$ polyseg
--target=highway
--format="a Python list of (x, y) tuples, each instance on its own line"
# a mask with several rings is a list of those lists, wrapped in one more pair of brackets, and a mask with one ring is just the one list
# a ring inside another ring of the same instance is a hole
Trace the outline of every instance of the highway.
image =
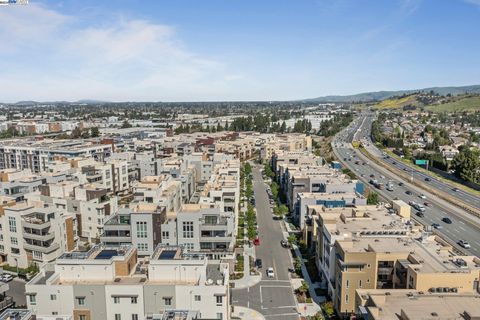
[(365, 140), (368, 142), (364, 146), (370, 154), (376, 155), (380, 160), (386, 162), (389, 166), (393, 166), (400, 170), (406, 171), (411, 177), (411, 179), (416, 179), (427, 184), (432, 188), (438, 189), (463, 202), (473, 207), (480, 209), (480, 201), (479, 196), (461, 189), (457, 189), (452, 185), (438, 179), (421, 171), (415, 169), (415, 168), (395, 159), (391, 158), (384, 159), (383, 152), (380, 150), (372, 143), (370, 135), (371, 125), (374, 120), (373, 114), (368, 114), (362, 125), (359, 129), (355, 138), (359, 140)]
[[(412, 207), (412, 217), (420, 223), (426, 226), (438, 225), (435, 231), (446, 239), (456, 248), (468, 254), (480, 256), (480, 239), (479, 235), (480, 225), (480, 219), (473, 217), (464, 211), (445, 202), (402, 179), (386, 169), (372, 162), (360, 152), (352, 147), (351, 142), (354, 138), (358, 140), (359, 136), (368, 136), (370, 131), (369, 123), (371, 123), (371, 117), (363, 115), (358, 118), (346, 129), (337, 135), (332, 144), (335, 153), (341, 162), (356, 174), (358, 178), (368, 185), (370, 180), (374, 179), (386, 185), (390, 180), (393, 184), (393, 191), (388, 191), (385, 189), (379, 190), (371, 186), (378, 193), (388, 200), (392, 200), (396, 198), (403, 200), (407, 203), (414, 201), (425, 206), (425, 211), (423, 215)], [(463, 248), (457, 243), (461, 240), (465, 240), (469, 242), (471, 246), (469, 249)], [(452, 223), (448, 224), (441, 220), (448, 217)], [(421, 193), (425, 195), (426, 199), (420, 198)], [(429, 205), (423, 205), (426, 201)]]

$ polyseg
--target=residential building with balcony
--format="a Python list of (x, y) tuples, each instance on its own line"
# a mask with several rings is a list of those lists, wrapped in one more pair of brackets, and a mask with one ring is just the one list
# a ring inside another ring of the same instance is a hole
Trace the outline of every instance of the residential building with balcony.
[(229, 272), (227, 263), (211, 263), (204, 255), (190, 254), (178, 247), (159, 245), (148, 260), (138, 260), (136, 249), (131, 246), (111, 247), (98, 245), (86, 252), (74, 252), (64, 254), (54, 263), (45, 266), (38, 275), (26, 284), (26, 289), (28, 309), (37, 314), (55, 314), (72, 316), (74, 320), (91, 319), (169, 319), (173, 316), (177, 316), (181, 319), (230, 319)]
[(9, 207), (5, 207), (3, 213), (0, 217), (0, 228), (1, 232), (0, 241), (0, 255), (3, 261), (7, 263), (11, 266), (17, 266), (20, 268), (26, 268), (31, 264), (43, 265), (54, 260), (65, 252), (75, 248), (77, 239), (76, 228), (76, 221), (75, 216), (53, 208), (38, 208), (24, 202)]

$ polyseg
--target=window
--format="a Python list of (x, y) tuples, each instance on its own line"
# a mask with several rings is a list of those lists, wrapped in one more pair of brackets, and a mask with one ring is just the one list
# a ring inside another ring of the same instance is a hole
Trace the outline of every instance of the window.
[(77, 304), (80, 306), (84, 306), (85, 304), (85, 297), (77, 297), (76, 300), (77, 300)]
[(193, 250), (194, 248), (194, 244), (192, 243), (185, 243), (184, 245), (186, 250), (189, 251)]
[(53, 310), (52, 315), (58, 315), (58, 312), (54, 311)]
[(113, 299), (115, 304), (119, 304), (120, 302), (120, 297), (114, 297)]
[(367, 268), (371, 268), (371, 264), (367, 264)]
[(4, 252), (4, 245), (0, 245), (0, 252)]
[(136, 222), (137, 238), (146, 238), (147, 236), (147, 222), (143, 221), (138, 221)]
[(217, 313), (217, 315), (216, 319), (223, 319), (223, 313)]
[(194, 297), (195, 301), (201, 301), (201, 296), (199, 295), (195, 295)]
[(345, 296), (345, 302), (348, 303), (349, 302), (349, 298), (348, 294), (346, 295)]
[(146, 243), (138, 243), (137, 246), (138, 250), (141, 251), (148, 251), (148, 244)]
[(133, 304), (137, 304), (137, 297), (131, 297), (131, 303)]
[(359, 280), (359, 287), (362, 288), (362, 280)]
[(138, 320), (138, 314), (132, 314), (132, 320)]
[(36, 295), (29, 295), (29, 301), (31, 305), (36, 305)]
[(184, 221), (183, 224), (183, 238), (193, 238), (193, 222), (189, 221)]
[(164, 303), (165, 305), (170, 306), (172, 302), (172, 298), (170, 297), (163, 297)]
[(169, 238), (169, 232), (167, 231), (162, 231), (162, 238)]
[(51, 294), (50, 296), (50, 300), (53, 301), (57, 300), (56, 299), (56, 295), (55, 294)]
[(42, 259), (42, 253), (38, 251), (32, 251), (32, 255), (34, 259)]
[(349, 288), (349, 280), (346, 280), (346, 288)]
[(79, 320), (86, 320), (86, 315), (79, 315)]
[(217, 223), (217, 216), (205, 216), (205, 224), (210, 225), (216, 225)]
[(115, 320), (121, 320), (121, 314), (115, 314)]
[(223, 298), (222, 296), (216, 296), (216, 301), (217, 305), (222, 304)]
[(9, 228), (10, 232), (17, 232), (16, 223), (16, 219), (14, 217), (10, 217), (8, 218), (9, 224)]

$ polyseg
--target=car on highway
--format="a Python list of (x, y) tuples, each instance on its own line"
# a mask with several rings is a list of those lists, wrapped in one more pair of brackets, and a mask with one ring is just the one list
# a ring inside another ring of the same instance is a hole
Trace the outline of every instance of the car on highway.
[(403, 182), (399, 182), (398, 184), (399, 186), (403, 186), (405, 184)]
[(455, 187), (456, 188), (451, 189), (455, 192), (458, 192), (459, 190), (459, 189)]
[(426, 199), (427, 198), (424, 194), (420, 194), (419, 197), (420, 198), (422, 199)]
[(458, 243), (460, 246), (466, 249), (472, 248), (471, 247), (471, 246), (468, 241), (461, 239), (463, 240), (459, 240)]
[(275, 276), (274, 269), (272, 267), (268, 267), (270, 268), (267, 268), (266, 273), (267, 277), (270, 278), (274, 278)]
[(442, 226), (441, 225), (437, 223), (433, 223), (431, 226), (436, 229), (442, 229)]
[(424, 202), (424, 206), (430, 207), (428, 206), (432, 205), (428, 202)]
[(258, 268), (262, 268), (262, 260), (260, 259), (256, 259), (255, 262), (255, 266)]
[(428, 182), (432, 180), (428, 177), (427, 176), (424, 180)]
[(370, 177), (373, 178), (376, 176), (373, 174), (371, 174)]
[(424, 217), (424, 213), (420, 212), (416, 212), (415, 214), (419, 217), (423, 218)]
[(412, 195), (412, 192), (409, 190), (408, 189), (405, 193), (408, 195)]
[(452, 222), (450, 218), (446, 217), (442, 218), (442, 220), (443, 222), (448, 224), (452, 224)]

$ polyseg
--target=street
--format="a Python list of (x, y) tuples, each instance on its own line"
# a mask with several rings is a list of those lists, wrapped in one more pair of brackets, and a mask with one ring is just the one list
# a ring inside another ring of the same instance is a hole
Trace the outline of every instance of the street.
[[(298, 313), (294, 294), (290, 282), (288, 268), (292, 267), (292, 263), (289, 251), (281, 246), (280, 241), (284, 239), (281, 222), (273, 219), (273, 215), (269, 206), (269, 200), (266, 191), (267, 186), (263, 181), (258, 164), (253, 167), (253, 185), (256, 204), (258, 229), (260, 240), (260, 245), (256, 247), (256, 258), (262, 259), (263, 267), (259, 270), (262, 274), (262, 280), (256, 285), (246, 289), (232, 289), (232, 296), (233, 304), (250, 308), (258, 311), (269, 319), (276, 319), (289, 320), (298, 319)], [(266, 271), (268, 267), (273, 267), (275, 272), (275, 278), (267, 278)]]
[(22, 306), (26, 306), (25, 287), (25, 281), (21, 279), (15, 277), (12, 281), (8, 282), (9, 288), (9, 289), (6, 293), (6, 295), (12, 297), (17, 307)]
[[(441, 228), (435, 231), (445, 237), (453, 246), (462, 251), (468, 252), (475, 255), (480, 255), (480, 242), (478, 239), (478, 225), (480, 225), (478, 219), (466, 214), (456, 213), (462, 210), (446, 204), (427, 192), (421, 190), (387, 170), (373, 163), (361, 153), (351, 147), (349, 143), (357, 133), (368, 136), (371, 120), (364, 118), (359, 120), (352, 130), (346, 132), (339, 135), (335, 142), (338, 146), (334, 148), (341, 161), (358, 176), (358, 178), (368, 184), (369, 179), (375, 179), (385, 184), (391, 180), (395, 186), (393, 191), (373, 189), (378, 193), (390, 200), (397, 198), (406, 202), (413, 201), (420, 203), (429, 202), (429, 206), (425, 206), (425, 211), (423, 216), (416, 215), (416, 210), (412, 208), (412, 218), (429, 227), (435, 223), (439, 224)], [(461, 248), (457, 243), (461, 239), (466, 240), (470, 243), (471, 247), (470, 249)], [(446, 224), (441, 220), (447, 217), (452, 221), (452, 224)], [(418, 197), (422, 193), (427, 194), (427, 199), (423, 200)], [(369, 164), (363, 165), (364, 161)], [(356, 128), (361, 128), (358, 132)], [(412, 194), (407, 194), (408, 190)]]

